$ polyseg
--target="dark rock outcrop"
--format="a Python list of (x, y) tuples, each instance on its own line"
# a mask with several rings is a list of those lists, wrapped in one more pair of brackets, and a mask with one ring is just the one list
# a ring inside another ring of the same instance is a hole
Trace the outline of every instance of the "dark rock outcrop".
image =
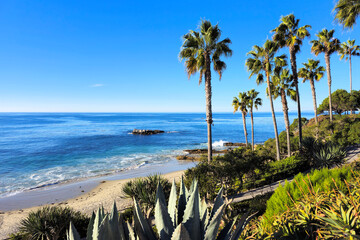
[(244, 143), (237, 143), (227, 142), (223, 144), (225, 145), (224, 146), (228, 147), (237, 146), (245, 147), (247, 145)]
[(139, 135), (151, 135), (164, 133), (164, 131), (160, 130), (150, 130), (138, 129), (134, 129), (132, 132), (132, 134)]
[[(182, 150), (185, 152), (191, 154), (206, 154), (208, 153), (208, 149), (188, 149), (186, 150)], [(217, 154), (220, 153), (225, 153), (229, 150), (226, 149), (224, 150), (214, 150), (211, 152)]]

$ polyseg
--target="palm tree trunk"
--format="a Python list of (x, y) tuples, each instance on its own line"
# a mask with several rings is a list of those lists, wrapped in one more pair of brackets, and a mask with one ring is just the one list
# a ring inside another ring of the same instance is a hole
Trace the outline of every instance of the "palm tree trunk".
[(213, 122), (212, 117), (212, 104), (211, 100), (212, 96), (211, 83), (211, 74), (210, 63), (210, 59), (209, 55), (205, 54), (205, 62), (206, 66), (205, 77), (205, 84), (206, 104), (206, 117), (207, 125), (208, 145), (208, 163), (210, 163), (212, 159), (212, 129), (211, 127)]
[(286, 128), (287, 140), (287, 147), (288, 157), (292, 156), (291, 155), (290, 135), (290, 125), (288, 115), (288, 108), (287, 104), (286, 95), (284, 90), (282, 90), (281, 93), (281, 99), (283, 108), (284, 118)]
[[(351, 52), (349, 52), (349, 58), (350, 72), (350, 97), (352, 94), (352, 69), (351, 56)], [(351, 114), (353, 114), (353, 110), (351, 106)]]
[(329, 53), (325, 53), (325, 57), (326, 67), (328, 81), (329, 93), (329, 108), (330, 122), (334, 121), (333, 120), (332, 108), (331, 93), (331, 78), (330, 61), (330, 57)]
[(254, 151), (254, 128), (253, 124), (254, 126), (253, 117), (253, 110), (251, 107), (250, 111), (251, 119), (251, 127), (252, 141), (252, 151)]
[(270, 77), (268, 72), (266, 72), (267, 82), (268, 90), (268, 94), (270, 102), (271, 109), (273, 121), (274, 127), (275, 136), (276, 146), (276, 156), (277, 160), (280, 160), (280, 151), (279, 142), (277, 126), (276, 120), (273, 103), (272, 97), (270, 89)]
[(316, 94), (315, 88), (314, 81), (313, 79), (310, 79), (310, 82), (312, 93), (314, 107), (315, 119), (316, 125), (318, 125), (317, 110)]
[(246, 147), (248, 147), (248, 141), (247, 137), (248, 133), (247, 135), (246, 121), (245, 114), (246, 113), (242, 112), (242, 116), (244, 129), (244, 133), (246, 142)]
[(300, 97), (299, 93), (298, 80), (297, 67), (296, 60), (296, 56), (295, 49), (292, 47), (289, 48), (290, 56), (291, 67), (292, 71), (294, 84), (295, 84), (296, 94), (297, 110), (298, 114), (298, 121), (299, 139), (299, 147), (301, 150), (302, 142), (302, 129), (301, 112)]

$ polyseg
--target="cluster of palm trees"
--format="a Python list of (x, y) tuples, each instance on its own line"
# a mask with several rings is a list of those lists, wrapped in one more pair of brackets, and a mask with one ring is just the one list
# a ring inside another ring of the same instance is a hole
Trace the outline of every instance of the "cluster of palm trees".
[[(318, 81), (323, 77), (325, 69), (321, 66), (317, 60), (309, 59), (307, 63), (303, 63), (304, 67), (297, 70), (296, 56), (300, 51), (303, 42), (306, 37), (310, 37), (310, 25), (299, 26), (300, 20), (295, 18), (293, 14), (281, 17), (279, 26), (272, 30), (274, 34), (271, 40), (266, 40), (263, 46), (254, 45), (245, 64), (250, 74), (250, 78), (256, 75), (256, 83), (260, 84), (266, 81), (267, 87), (266, 92), (269, 99), (274, 127), (277, 157), (278, 161), (280, 157), (280, 150), (278, 132), (273, 103), (273, 98), (281, 97), (287, 134), (287, 143), (288, 157), (291, 154), (287, 99), (288, 96), (297, 103), (299, 142), (300, 148), (302, 143), (302, 130), (300, 96), (298, 85), (299, 76), (304, 81), (310, 81), (314, 105), (315, 119), (317, 124), (317, 114), (316, 95), (314, 81)], [(208, 20), (202, 20), (198, 31), (191, 31), (183, 37), (184, 41), (180, 53), (180, 59), (185, 61), (185, 66), (189, 77), (198, 72), (200, 76), (199, 85), (205, 77), (206, 109), (206, 117), (208, 133), (208, 162), (212, 160), (212, 140), (211, 127), (212, 123), (211, 90), (211, 64), (220, 77), (226, 68), (226, 64), (219, 58), (223, 56), (227, 57), (232, 55), (232, 51), (229, 46), (232, 42), (228, 37), (220, 41), (221, 33), (218, 25), (212, 25)], [(324, 52), (329, 91), (329, 111), (330, 119), (332, 123), (331, 82), (330, 56), (338, 51), (341, 57), (349, 60), (350, 66), (350, 93), (352, 89), (351, 64), (351, 56), (360, 55), (360, 46), (355, 45), (355, 39), (340, 44), (340, 40), (334, 37), (334, 30), (324, 29), (316, 34), (317, 39), (310, 41), (312, 45), (311, 50), (316, 56)], [(234, 111), (242, 111), (246, 144), (248, 144), (245, 116), (250, 111), (252, 123), (252, 145), (254, 149), (253, 118), (253, 107), (257, 108), (261, 103), (261, 99), (257, 97), (258, 93), (253, 89), (248, 92), (239, 93), (239, 98), (233, 98)], [(360, 12), (360, 0), (339, 0), (334, 10), (336, 12), (335, 19), (345, 27), (352, 28)], [(276, 55), (281, 48), (288, 48), (290, 59), (290, 71), (287, 67), (287, 54)]]

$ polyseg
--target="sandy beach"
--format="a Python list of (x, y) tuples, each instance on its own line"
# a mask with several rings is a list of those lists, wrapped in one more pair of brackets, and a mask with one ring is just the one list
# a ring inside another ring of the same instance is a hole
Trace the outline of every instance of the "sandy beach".
[[(123, 184), (132, 179), (113, 180), (105, 181), (101, 181), (99, 185), (93, 189), (77, 197), (56, 203), (50, 205), (57, 206), (67, 206), (84, 213), (89, 215), (100, 206), (103, 205), (106, 211), (111, 210), (112, 205), (114, 201), (115, 201), (119, 210), (124, 210), (132, 205), (132, 200), (124, 198), (124, 194), (122, 192), (122, 188)], [(27, 216), (29, 212), (39, 209), (42, 206), (37, 206), (39, 207), (34, 207), (11, 211), (1, 212), (0, 217), (0, 239), (6, 239), (8, 235), (16, 231), (19, 224), (21, 220)], [(169, 173), (163, 174), (164, 177), (170, 180), (175, 179), (175, 182), (179, 180), (184, 171), (183, 170)]]

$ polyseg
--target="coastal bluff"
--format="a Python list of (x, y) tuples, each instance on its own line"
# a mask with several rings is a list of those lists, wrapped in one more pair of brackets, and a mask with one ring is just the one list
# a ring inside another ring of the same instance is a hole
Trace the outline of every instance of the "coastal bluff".
[(151, 135), (164, 133), (164, 131), (160, 130), (152, 130), (138, 129), (134, 129), (132, 132), (132, 134), (137, 135)]

